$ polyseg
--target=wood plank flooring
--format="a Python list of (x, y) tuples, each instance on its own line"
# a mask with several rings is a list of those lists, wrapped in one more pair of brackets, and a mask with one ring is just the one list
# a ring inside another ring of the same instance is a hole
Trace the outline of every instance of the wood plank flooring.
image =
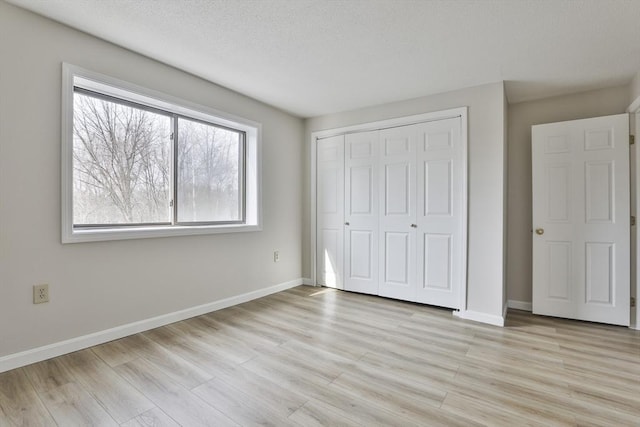
[(449, 310), (338, 291), (302, 286), (254, 301), (32, 365), (0, 374), (0, 426), (255, 426), (640, 426), (640, 332), (625, 328), (541, 317), (518, 311), (509, 311), (507, 327), (499, 328), (454, 318)]

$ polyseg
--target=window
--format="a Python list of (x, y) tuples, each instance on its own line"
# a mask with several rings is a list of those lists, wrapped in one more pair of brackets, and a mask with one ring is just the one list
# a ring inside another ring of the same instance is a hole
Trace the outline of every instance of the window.
[(86, 241), (259, 230), (259, 138), (260, 125), (143, 88), (64, 64), (63, 69), (63, 118), (62, 237), (63, 243)]
[(238, 222), (243, 220), (243, 202), (242, 191), (244, 155), (244, 133), (235, 130), (222, 128), (188, 119), (178, 118), (177, 181), (177, 219), (178, 223), (221, 222)]
[(150, 224), (171, 224), (171, 196), (172, 116), (150, 110), (138, 105), (127, 104), (76, 87), (74, 91), (73, 116), (73, 228)]

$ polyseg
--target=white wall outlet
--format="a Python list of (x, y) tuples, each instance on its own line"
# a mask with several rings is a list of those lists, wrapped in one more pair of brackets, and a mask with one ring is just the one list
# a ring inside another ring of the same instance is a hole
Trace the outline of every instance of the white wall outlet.
[(48, 284), (43, 284), (39, 285), (33, 285), (33, 304), (37, 304), (49, 302), (49, 289)]
[(277, 250), (273, 252), (273, 258), (274, 262), (278, 262), (279, 260), (279, 251)]

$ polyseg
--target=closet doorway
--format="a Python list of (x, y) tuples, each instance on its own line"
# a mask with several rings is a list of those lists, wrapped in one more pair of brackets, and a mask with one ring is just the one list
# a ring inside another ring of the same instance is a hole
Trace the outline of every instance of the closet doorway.
[(458, 309), (466, 309), (467, 214), (467, 108), (450, 110), (319, 132), (312, 134), (313, 239), (315, 284), (346, 290)]

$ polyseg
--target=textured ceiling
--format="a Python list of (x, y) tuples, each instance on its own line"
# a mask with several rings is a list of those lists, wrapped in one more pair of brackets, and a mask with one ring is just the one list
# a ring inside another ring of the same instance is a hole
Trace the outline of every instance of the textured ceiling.
[(504, 80), (510, 103), (628, 83), (640, 67), (640, 0), (422, 0), (105, 0), (8, 0), (15, 4), (303, 117), (326, 114)]

